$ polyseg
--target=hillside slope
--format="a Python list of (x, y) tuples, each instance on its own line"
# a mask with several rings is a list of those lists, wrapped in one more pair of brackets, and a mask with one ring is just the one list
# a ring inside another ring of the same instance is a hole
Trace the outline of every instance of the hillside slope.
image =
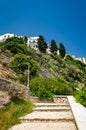
[[(81, 95), (80, 97), (78, 96), (79, 99), (82, 96), (83, 100), (84, 99), (86, 99), (86, 96), (84, 96), (84, 93), (86, 93), (86, 65), (83, 63), (77, 60), (75, 60), (69, 55), (68, 54), (65, 58), (61, 58), (59, 55), (53, 54), (50, 55), (46, 53), (42, 53), (38, 51), (36, 51), (26, 45), (21, 39), (14, 37), (15, 38), (10, 38), (5, 41), (6, 42), (0, 43), (0, 77), (2, 77), (13, 80), (13, 81), (18, 82), (22, 84), (27, 85), (28, 66), (29, 64), (30, 76), (30, 88), (32, 92), (32, 95), (35, 95), (41, 97), (43, 96), (43, 91), (47, 90), (47, 91), (45, 95), (46, 98), (46, 95), (49, 95), (49, 97), (54, 94), (71, 94), (71, 93), (75, 95), (78, 93)], [(37, 88), (35, 87), (40, 86), (36, 92), (36, 90)], [(49, 93), (47, 93), (49, 89), (51, 90)], [(43, 88), (39, 85), (43, 85)], [(44, 83), (44, 82), (47, 84), (46, 86)], [(65, 91), (65, 90), (69, 92), (67, 93)], [(52, 85), (53, 86), (55, 87), (52, 88)], [(44, 87), (45, 85), (46, 87), (46, 88)], [(63, 92), (58, 92), (61, 91)], [(46, 82), (45, 80), (46, 78)], [(50, 89), (49, 87), (50, 85)], [(63, 89), (62, 87), (63, 85)], [(60, 91), (59, 89), (60, 87)]]

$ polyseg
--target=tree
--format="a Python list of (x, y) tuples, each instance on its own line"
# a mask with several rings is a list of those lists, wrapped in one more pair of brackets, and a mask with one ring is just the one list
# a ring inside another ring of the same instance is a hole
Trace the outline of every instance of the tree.
[(16, 54), (11, 61), (10, 64), (9, 64), (12, 69), (18, 73), (20, 73), (24, 72), (24, 69), (25, 71), (28, 67), (28, 64), (29, 60), (26, 55), (19, 53), (20, 54)]
[(39, 37), (37, 41), (38, 47), (41, 52), (45, 53), (47, 48), (47, 43), (45, 41), (43, 36), (39, 35)]
[(27, 36), (24, 36), (24, 43), (27, 43), (28, 39)]
[(36, 62), (32, 59), (27, 59), (29, 58), (25, 55), (20, 53), (18, 54), (16, 54), (13, 58), (9, 64), (12, 69), (16, 72), (21, 74), (26, 70), (28, 69), (28, 63), (29, 65), (31, 75), (36, 75), (37, 71), (41, 69), (40, 68)]
[(64, 58), (66, 53), (66, 50), (63, 44), (61, 43), (60, 42), (59, 48), (59, 52), (62, 58)]
[(51, 40), (51, 45), (50, 49), (52, 53), (53, 53), (57, 52), (58, 48), (56, 44), (55, 40)]

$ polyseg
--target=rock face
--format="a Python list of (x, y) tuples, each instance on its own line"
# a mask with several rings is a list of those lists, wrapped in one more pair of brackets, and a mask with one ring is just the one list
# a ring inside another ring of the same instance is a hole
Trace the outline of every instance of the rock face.
[[(16, 82), (12, 82), (12, 81), (8, 79), (13, 79), (17, 77), (15, 72), (9, 67), (10, 57), (11, 59), (10, 55), (8, 58), (8, 56), (3, 54), (3, 53), (7, 54), (11, 53), (7, 50), (4, 50), (5, 52), (0, 51), (0, 91), (1, 89), (0, 98), (0, 108), (2, 108), (6, 105), (5, 104), (9, 103), (9, 101), (10, 99), (15, 97), (16, 98), (26, 100), (29, 98), (29, 92), (27, 87), (23, 85), (15, 83)], [(6, 93), (2, 92), (4, 91), (8, 91)]]
[(11, 98), (8, 93), (9, 92), (5, 92), (0, 90), (0, 109), (2, 109), (10, 102), (10, 98)]
[(26, 100), (30, 99), (29, 98), (29, 90), (26, 86), (19, 84), (16, 83), (3, 78), (0, 78), (0, 90), (7, 91), (11, 97), (12, 98), (16, 98)]
[[(15, 72), (9, 67), (10, 57), (8, 57), (2, 54), (2, 52), (0, 52), (0, 77), (8, 79), (17, 77)], [(9, 53), (9, 51), (5, 50), (6, 52), (4, 53)]]

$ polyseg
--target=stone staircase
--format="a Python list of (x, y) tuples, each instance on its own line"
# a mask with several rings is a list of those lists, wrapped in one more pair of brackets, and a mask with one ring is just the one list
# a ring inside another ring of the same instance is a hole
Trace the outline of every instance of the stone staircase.
[(54, 99), (54, 102), (48, 103), (43, 102), (35, 103), (36, 107), (34, 108), (33, 112), (25, 116), (20, 118), (22, 124), (14, 126), (13, 128), (9, 129), (10, 130), (76, 130), (76, 126), (74, 121), (72, 113), (68, 102), (67, 97), (63, 96), (58, 97), (57, 95)]

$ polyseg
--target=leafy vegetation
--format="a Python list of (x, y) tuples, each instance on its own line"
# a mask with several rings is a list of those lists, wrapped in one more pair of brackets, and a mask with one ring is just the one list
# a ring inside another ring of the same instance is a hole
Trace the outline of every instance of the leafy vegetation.
[(28, 63), (29, 61), (26, 55), (19, 53), (18, 55), (17, 53), (11, 61), (10, 64), (9, 64), (12, 69), (18, 73), (20, 73), (24, 72), (24, 70), (28, 68)]
[(78, 102), (79, 102), (86, 107), (86, 91), (80, 90), (79, 92), (78, 90), (75, 96)]
[(46, 78), (41, 78), (37, 77), (39, 78), (35, 78), (30, 81), (30, 87), (32, 95), (38, 96), (40, 98), (49, 98), (47, 99), (53, 98), (53, 95), (68, 95), (69, 93), (69, 95), (73, 93), (73, 89), (72, 91), (71, 87), (69, 87), (66, 81), (61, 78), (52, 78), (44, 79)]
[(26, 54), (28, 54), (28, 52), (26, 44), (24, 44), (24, 42), (23, 38), (14, 37), (10, 37), (12, 38), (8, 38), (4, 43), (3, 41), (3, 48), (6, 49), (10, 50), (13, 54), (21, 53)]
[(15, 36), (13, 37), (7, 38), (5, 42), (6, 43), (10, 43), (11, 42), (20, 44), (24, 44), (23, 38), (19, 37), (21, 38)]
[(65, 60), (67, 64), (71, 64), (77, 66), (82, 72), (86, 74), (86, 64), (85, 64), (78, 60), (73, 59), (70, 55), (67, 55), (65, 59)]
[(20, 123), (19, 118), (21, 116), (27, 115), (26, 114), (31, 112), (33, 107), (35, 106), (30, 102), (26, 102), (21, 100), (14, 100), (5, 108), (7, 109), (1, 110), (0, 111), (0, 130), (6, 130), (14, 125), (18, 123)]
[[(49, 55), (46, 53), (47, 45), (45, 40), (43, 36), (39, 36), (38, 43), (38, 47), (40, 51), (36, 51), (30, 47), (26, 46), (27, 38), (28, 37), (21, 38), (15, 37), (9, 38), (5, 41), (1, 43), (0, 44), (0, 51), (8, 60), (10, 62), (9, 65), (5, 63), (8, 68), (8, 66), (12, 69), (13, 69), (17, 76), (15, 80), (16, 81), (25, 85), (27, 85), (27, 76), (28, 66), (29, 64), (30, 76), (30, 83), (31, 91), (32, 95), (39, 96), (37, 97), (43, 98), (47, 98), (49, 99), (53, 97), (53, 95), (60, 95), (69, 94), (76, 95), (76, 97), (84, 106), (85, 104), (85, 99), (83, 95), (85, 95), (86, 89), (86, 65), (83, 63), (79, 61), (74, 59), (69, 55), (68, 54), (65, 58), (66, 50), (63, 44), (61, 43), (59, 48), (60, 54), (61, 55), (56, 55), (58, 54), (54, 52), (57, 50), (56, 44), (54, 40), (52, 40), (52, 51), (53, 53)], [(79, 89), (81, 85), (83, 89)], [(45, 78), (46, 76), (46, 80)]]
[(17, 53), (11, 61), (10, 64), (9, 64), (12, 69), (18, 73), (24, 73), (24, 71), (28, 69), (28, 65), (29, 65), (30, 73), (33, 75), (35, 75), (38, 70), (40, 70), (40, 68), (36, 62), (32, 59), (27, 59), (29, 58), (25, 55), (20, 53), (18, 55)]
[(38, 70), (41, 70), (37, 63), (32, 59), (30, 61), (30, 73), (35, 76)]

